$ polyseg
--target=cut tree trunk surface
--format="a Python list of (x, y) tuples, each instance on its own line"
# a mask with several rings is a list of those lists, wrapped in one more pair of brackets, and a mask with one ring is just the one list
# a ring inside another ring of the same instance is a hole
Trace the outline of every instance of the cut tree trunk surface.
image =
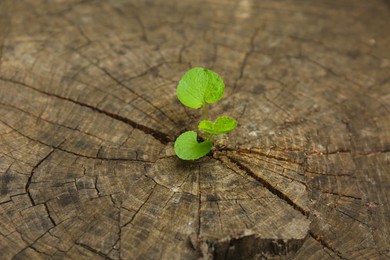
[[(252, 0), (160, 1), (22, 1), (2, 0), (0, 7), (0, 259), (196, 259), (200, 257), (214, 259), (286, 258), (293, 259), (390, 259), (390, 9), (388, 0), (256, 1)], [(196, 127), (202, 112), (185, 108), (176, 98), (176, 83), (187, 69), (198, 66), (213, 69), (222, 76), (226, 85), (224, 100), (210, 106), (210, 117), (226, 114), (236, 118), (240, 126), (205, 158), (193, 162), (181, 161), (173, 153), (173, 142), (180, 133)]]

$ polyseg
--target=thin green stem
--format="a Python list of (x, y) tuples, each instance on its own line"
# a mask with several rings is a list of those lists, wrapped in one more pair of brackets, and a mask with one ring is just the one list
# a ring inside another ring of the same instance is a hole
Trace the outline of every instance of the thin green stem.
[(209, 115), (208, 117), (208, 112), (206, 103), (204, 103), (203, 106), (203, 115), (205, 120), (209, 120), (208, 119)]
[(212, 143), (213, 143), (213, 139), (214, 135), (213, 134), (209, 134), (207, 138), (207, 140), (211, 142)]

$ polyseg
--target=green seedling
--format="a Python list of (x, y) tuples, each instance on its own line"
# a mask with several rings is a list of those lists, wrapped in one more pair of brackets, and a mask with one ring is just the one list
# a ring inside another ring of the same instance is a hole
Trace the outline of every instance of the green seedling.
[(175, 144), (175, 151), (178, 157), (184, 160), (195, 160), (200, 158), (204, 156), (211, 150), (212, 146), (212, 144), (210, 140), (206, 140), (200, 143), (198, 143), (197, 138), (197, 133), (194, 131), (187, 131), (182, 134), (176, 139)]
[(177, 93), (179, 101), (186, 106), (195, 109), (203, 108), (203, 113), (204, 119), (199, 124), (197, 128), (205, 134), (205, 140), (200, 143), (197, 140), (197, 133), (193, 131), (188, 131), (182, 134), (176, 139), (174, 147), (176, 155), (183, 160), (196, 160), (206, 155), (211, 150), (214, 137), (219, 134), (225, 134), (233, 130), (237, 125), (237, 121), (232, 118), (227, 116), (219, 117), (213, 122), (209, 120), (209, 116), (207, 108), (207, 104), (211, 104), (220, 100), (223, 96), (225, 87), (222, 79), (218, 74), (208, 69), (202, 68), (192, 68), (183, 75), (177, 86)]
[(223, 116), (225, 117), (219, 117), (213, 122), (208, 120), (204, 120), (199, 123), (198, 128), (203, 131), (210, 134), (224, 134), (228, 133), (234, 129), (237, 125), (237, 121), (232, 118), (228, 116)]

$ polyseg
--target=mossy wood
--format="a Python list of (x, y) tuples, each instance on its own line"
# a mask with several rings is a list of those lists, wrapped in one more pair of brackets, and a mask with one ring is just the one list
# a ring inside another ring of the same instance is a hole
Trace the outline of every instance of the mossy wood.
[[(0, 259), (195, 259), (199, 257), (219, 259), (259, 258), (318, 259), (389, 259), (390, 203), (390, 11), (388, 2), (376, 0), (316, 1), (205, 1), (200, 4), (192, 1), (19, 1), (3, 0), (0, 4)], [(224, 142), (203, 159), (193, 162), (183, 162), (174, 155), (173, 142), (180, 133), (196, 127), (201, 118), (201, 111), (186, 109), (176, 98), (177, 81), (191, 67), (209, 68), (219, 73), (226, 85), (224, 98), (216, 105), (209, 105), (210, 115), (230, 115), (240, 123)]]

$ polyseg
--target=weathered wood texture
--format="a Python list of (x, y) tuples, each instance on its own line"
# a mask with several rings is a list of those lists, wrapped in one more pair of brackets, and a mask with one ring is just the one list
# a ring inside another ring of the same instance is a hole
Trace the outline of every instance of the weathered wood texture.
[[(0, 6), (0, 259), (157, 259), (195, 259), (199, 257), (221, 259), (255, 258), (324, 259), (389, 259), (390, 255), (390, 11), (388, 1), (343, 0), (243, 1), (210, 0), (204, 1), (68, 1), (2, 0)], [(173, 155), (172, 142), (184, 129), (194, 129), (202, 113), (184, 108), (178, 101), (175, 92), (177, 81), (186, 70), (195, 66), (209, 67), (221, 74), (227, 85), (224, 101), (210, 107), (210, 115), (229, 114), (238, 119), (240, 125), (225, 141), (226, 145), (216, 149), (206, 157), (196, 162), (183, 162)]]

